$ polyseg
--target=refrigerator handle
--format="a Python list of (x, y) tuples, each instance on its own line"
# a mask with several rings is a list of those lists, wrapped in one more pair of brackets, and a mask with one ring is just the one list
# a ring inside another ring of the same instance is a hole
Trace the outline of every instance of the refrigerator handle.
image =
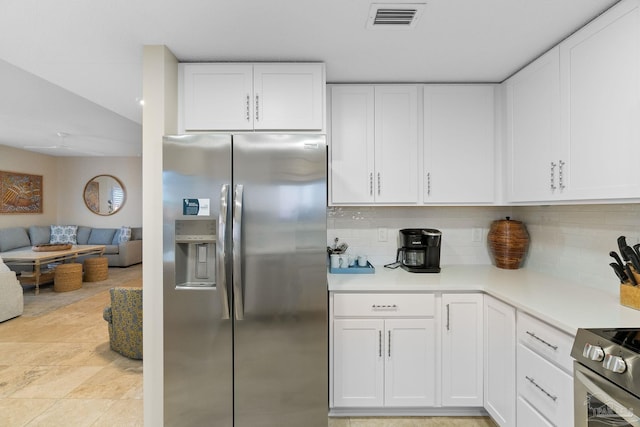
[(218, 223), (218, 228), (216, 246), (216, 278), (217, 288), (220, 294), (222, 309), (222, 319), (230, 319), (230, 313), (226, 269), (226, 235), (228, 215), (229, 184), (225, 184), (221, 187)]
[(242, 259), (242, 249), (241, 245), (242, 239), (242, 225), (243, 203), (243, 185), (239, 184), (235, 186), (234, 196), (233, 223), (233, 247), (232, 251), (233, 257), (233, 294), (235, 318), (242, 321), (244, 317), (243, 296)]

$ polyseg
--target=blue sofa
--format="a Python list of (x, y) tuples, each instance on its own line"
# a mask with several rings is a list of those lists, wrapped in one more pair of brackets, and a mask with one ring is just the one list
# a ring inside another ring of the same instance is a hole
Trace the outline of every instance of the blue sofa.
[[(130, 240), (122, 242), (121, 235), (124, 231), (120, 228), (98, 228), (82, 226), (77, 226), (76, 245), (105, 245), (105, 255), (109, 263), (109, 267), (126, 267), (142, 262), (142, 227), (130, 227), (131, 233)], [(27, 227), (12, 227), (0, 229), (0, 257), (7, 252), (30, 249), (33, 245), (50, 243), (51, 237), (51, 226), (31, 226)]]

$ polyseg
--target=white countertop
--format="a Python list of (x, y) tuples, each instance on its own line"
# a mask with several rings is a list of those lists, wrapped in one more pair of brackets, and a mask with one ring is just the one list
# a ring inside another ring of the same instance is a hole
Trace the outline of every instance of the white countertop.
[(612, 292), (607, 292), (559, 278), (524, 269), (514, 270), (504, 270), (491, 265), (453, 266), (443, 266), (441, 273), (411, 273), (399, 268), (393, 270), (376, 265), (374, 274), (328, 274), (328, 287), (331, 292), (455, 292), (482, 291), (538, 318), (572, 335), (580, 328), (627, 327), (640, 327), (640, 311), (620, 305), (616, 281), (612, 279)]

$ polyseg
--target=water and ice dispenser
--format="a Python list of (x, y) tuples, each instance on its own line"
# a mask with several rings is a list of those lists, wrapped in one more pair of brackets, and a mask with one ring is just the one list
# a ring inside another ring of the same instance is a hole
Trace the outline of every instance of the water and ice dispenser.
[(215, 287), (216, 267), (215, 259), (216, 255), (216, 220), (186, 219), (175, 221), (175, 270), (177, 287)]

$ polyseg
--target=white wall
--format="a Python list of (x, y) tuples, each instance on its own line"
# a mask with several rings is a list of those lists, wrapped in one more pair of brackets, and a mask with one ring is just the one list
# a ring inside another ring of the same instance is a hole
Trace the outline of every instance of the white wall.
[[(142, 157), (59, 157), (58, 164), (59, 189), (64, 189), (59, 193), (58, 218), (62, 223), (101, 227), (112, 227), (129, 226), (138, 227), (142, 225)], [(95, 176), (105, 174), (116, 176), (123, 183), (126, 192), (126, 201), (122, 208), (112, 215), (108, 216), (97, 215), (89, 210), (84, 203), (83, 194), (86, 183)]]
[(177, 86), (178, 62), (174, 55), (165, 46), (143, 46), (143, 97), (145, 101), (143, 116), (143, 236), (144, 243), (143, 258), (143, 311), (144, 315), (143, 344), (145, 353), (144, 362), (144, 426), (154, 427), (163, 425), (163, 290), (162, 286), (163, 278), (162, 265), (163, 261), (162, 206), (162, 136), (166, 134), (175, 134), (177, 130)]
[(43, 214), (0, 214), (0, 228), (16, 226), (45, 225), (56, 223), (57, 219), (58, 201), (58, 174), (56, 157), (30, 152), (6, 146), (0, 145), (0, 170), (5, 171), (25, 173), (43, 176)]

